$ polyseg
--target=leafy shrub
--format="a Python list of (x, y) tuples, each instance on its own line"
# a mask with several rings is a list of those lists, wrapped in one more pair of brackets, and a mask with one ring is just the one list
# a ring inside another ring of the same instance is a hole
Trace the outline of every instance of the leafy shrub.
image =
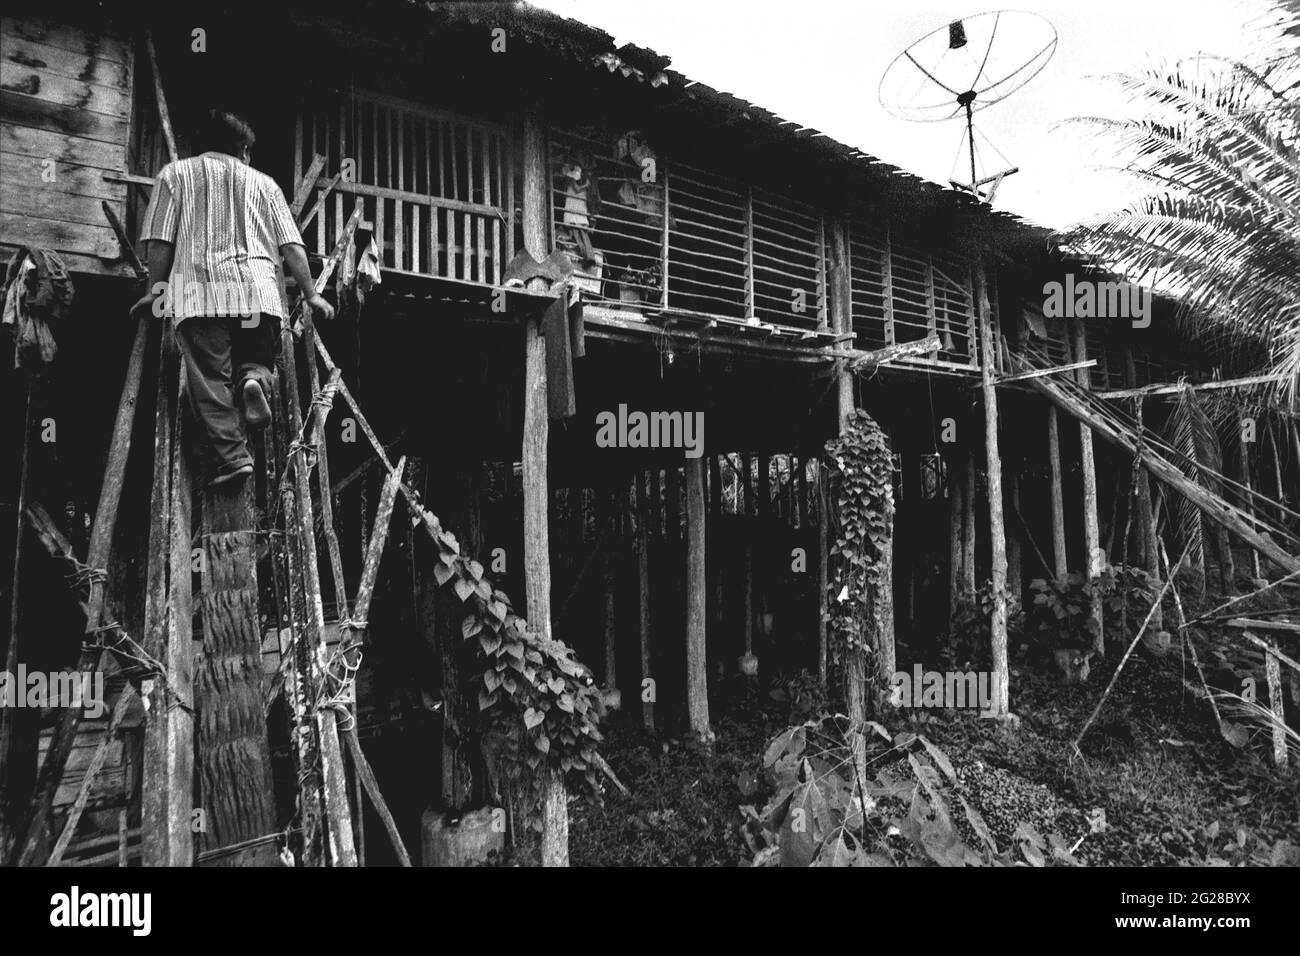
[[(1015, 847), (1000, 851), (979, 811), (952, 790), (958, 777), (947, 755), (924, 736), (904, 732), (892, 737), (883, 725), (870, 721), (849, 733), (872, 733), (890, 745), (869, 760), (873, 765), (890, 759), (908, 775), (900, 778), (890, 768), (869, 776), (867, 768), (854, 768), (852, 754), (838, 715), (787, 728), (769, 741), (761, 763), (776, 792), (760, 813), (753, 805), (743, 805), (745, 840), (755, 854), (754, 865), (809, 866), (988, 866), (1077, 864), (1059, 837), (1045, 841), (1031, 825), (1021, 823), (1012, 837)], [(962, 823), (954, 816), (954, 803), (961, 804)]]

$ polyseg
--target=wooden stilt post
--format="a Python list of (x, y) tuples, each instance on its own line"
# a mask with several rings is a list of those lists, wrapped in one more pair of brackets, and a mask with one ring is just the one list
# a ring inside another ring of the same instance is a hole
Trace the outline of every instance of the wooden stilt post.
[(973, 451), (967, 454), (966, 483), (963, 505), (963, 538), (962, 591), (963, 599), (968, 602), (973, 602), (977, 593), (976, 556), (977, 534), (976, 526), (977, 488), (977, 472), (976, 461)]
[(985, 441), (988, 481), (988, 498), (991, 546), (992, 610), (990, 629), (991, 633), (993, 667), (997, 683), (996, 717), (1009, 717), (1009, 666), (1007, 640), (1007, 609), (1006, 588), (1007, 566), (1002, 489), (1002, 474), (998, 430), (998, 401), (994, 378), (994, 340), (986, 274), (982, 263), (977, 263), (974, 270), (976, 295), (981, 337), (981, 372), (985, 417)]
[(650, 567), (649, 562), (650, 540), (650, 506), (648, 490), (649, 475), (638, 472), (634, 476), (634, 497), (636, 501), (636, 547), (638, 566), (638, 591), (640, 670), (640, 708), (643, 726), (650, 731), (654, 730), (654, 708), (656, 687), (652, 673), (650, 639)]
[[(1006, 544), (1007, 562), (1007, 590), (1019, 602), (1023, 597), (1022, 550), (1019, 534), (1013, 531), (1007, 538)], [(1014, 515), (1020, 513), (1020, 474), (1013, 474), (1010, 480), (1010, 498)]]
[(950, 556), (949, 572), (949, 625), (954, 620), (961, 602), (963, 589), (964, 523), (964, 476), (958, 473), (955, 467), (950, 470), (947, 486), (949, 497)]
[(1274, 766), (1285, 767), (1288, 763), (1287, 728), (1285, 717), (1282, 683), (1279, 662), (1277, 656), (1277, 641), (1271, 634), (1263, 639), (1267, 646), (1265, 654), (1265, 668), (1270, 710), (1273, 716), (1271, 727), (1273, 750)]
[[(865, 649), (856, 647), (846, 650), (844, 662), (844, 693), (852, 743), (851, 752), (855, 774), (865, 773), (866, 759), (866, 737), (865, 733), (867, 685), (869, 680)], [(852, 333), (852, 318), (850, 292), (850, 266), (847, 227), (843, 218), (837, 218), (834, 223), (832, 235), (832, 257), (833, 275), (831, 308), (834, 328), (841, 334)], [(837, 371), (838, 422), (841, 435), (854, 411), (853, 391), (851, 375), (844, 367)]]
[(617, 606), (616, 602), (617, 580), (617, 565), (621, 551), (621, 515), (617, 493), (612, 491), (607, 494), (601, 491), (602, 499), (606, 504), (605, 526), (610, 537), (610, 543), (605, 555), (604, 675), (604, 684), (607, 690), (617, 690)]
[[(551, 581), (549, 540), (548, 445), (549, 425), (547, 399), (546, 343), (541, 333), (540, 316), (534, 315), (525, 320), (524, 415), (522, 450), (525, 597), (530, 625), (546, 639), (551, 639)], [(544, 129), (536, 116), (530, 113), (523, 122), (523, 228), (525, 249), (539, 261), (549, 255), (549, 176)], [(552, 770), (544, 788), (543, 804), (542, 861), (544, 866), (568, 866), (568, 819), (565, 787), (562, 777)]]
[(754, 527), (753, 518), (756, 512), (756, 498), (751, 454), (745, 453), (743, 457), (744, 495), (745, 500), (744, 547), (744, 621), (743, 632), (745, 655), (753, 655), (753, 630), (754, 620), (753, 597), (753, 547)]
[[(1091, 429), (1084, 423), (1080, 423), (1080, 449), (1083, 484), (1083, 505), (1086, 569), (1088, 579), (1093, 580), (1101, 574), (1103, 556), (1100, 549), (1095, 461)], [(1100, 593), (1093, 595), (1090, 616), (1094, 633), (1093, 648), (1099, 656), (1104, 656), (1105, 648), (1101, 598)], [(1087, 361), (1086, 332), (1082, 319), (1071, 319), (1071, 330), (1076, 363)], [(1090, 373), (1088, 367), (1081, 367), (1076, 372), (1078, 382), (1084, 388), (1090, 387)]]
[[(1154, 587), (1153, 594), (1161, 593), (1158, 583), (1160, 579), (1160, 560), (1161, 548), (1159, 542), (1157, 516), (1153, 504), (1149, 477), (1145, 469), (1138, 468), (1136, 475), (1140, 529), (1145, 559), (1145, 567)], [(1163, 629), (1163, 612), (1161, 607), (1157, 606), (1152, 613), (1151, 626), (1157, 631)], [(1139, 396), (1136, 401), (1136, 418), (1140, 434), (1143, 420), (1143, 399)]]
[(1058, 412), (1055, 406), (1048, 405), (1048, 451), (1051, 473), (1050, 496), (1053, 539), (1054, 574), (1058, 580), (1064, 581), (1068, 573), (1068, 560), (1066, 548), (1063, 496), (1063, 485), (1059, 438)]
[(709, 743), (712, 739), (707, 691), (706, 526), (703, 456), (685, 459), (685, 489), (687, 548), (687, 607), (686, 638), (688, 715), (692, 733), (702, 742)]
[(818, 677), (823, 688), (827, 687), (828, 671), (828, 628), (827, 617), (828, 609), (829, 531), (828, 522), (829, 494), (822, 459), (815, 459), (815, 485), (817, 497), (816, 505), (818, 541)]

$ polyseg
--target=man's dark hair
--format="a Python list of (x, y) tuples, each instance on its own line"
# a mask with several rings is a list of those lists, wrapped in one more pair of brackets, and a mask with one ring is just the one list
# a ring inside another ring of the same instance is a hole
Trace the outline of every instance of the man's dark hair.
[(204, 126), (200, 139), (200, 151), (213, 151), (236, 156), (244, 146), (251, 147), (255, 141), (255, 134), (247, 121), (237, 114), (230, 111), (212, 110)]

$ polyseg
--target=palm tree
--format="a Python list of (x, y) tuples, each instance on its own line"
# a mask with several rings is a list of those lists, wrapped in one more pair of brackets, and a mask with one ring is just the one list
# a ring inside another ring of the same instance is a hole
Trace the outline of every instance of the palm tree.
[(1116, 134), (1129, 159), (1122, 169), (1136, 177), (1148, 191), (1134, 205), (1076, 229), (1066, 243), (1105, 266), (1179, 298), (1198, 335), (1250, 367), (1266, 364), (1278, 377), (1279, 396), (1296, 403), (1300, 373), (1300, 149), (1300, 29), (1300, 16), (1291, 11), (1291, 31), (1280, 32), (1279, 52), (1254, 65), (1203, 56), (1168, 69), (1154, 67), (1137, 74), (1111, 77), (1142, 106), (1147, 118), (1123, 120), (1084, 116), (1080, 121)]

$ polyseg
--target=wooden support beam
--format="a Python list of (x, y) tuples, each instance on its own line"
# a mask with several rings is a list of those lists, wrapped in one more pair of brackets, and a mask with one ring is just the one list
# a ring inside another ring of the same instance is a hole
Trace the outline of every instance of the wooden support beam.
[(1002, 385), (1023, 381), (1032, 378), (1040, 377), (1094, 367), (1098, 364), (1094, 358), (1084, 361), (1080, 361), (1045, 369), (1041, 369), (999, 376), (995, 380), (995, 384)]
[[(1149, 477), (1145, 469), (1139, 468), (1136, 476), (1139, 520), (1146, 569), (1152, 581), (1158, 583), (1160, 579), (1160, 565), (1161, 545), (1159, 540), (1158, 519), (1151, 492)], [(1157, 605), (1152, 614), (1152, 626), (1158, 630), (1163, 629), (1163, 609)], [(1140, 397), (1136, 403), (1136, 420), (1140, 430), (1142, 426), (1143, 416), (1143, 404)]]
[(1181, 383), (1152, 385), (1099, 392), (1098, 397), (1107, 399), (1128, 398), (1140, 396), (1154, 396), (1175, 395), (1188, 388), (1199, 391), (1249, 387), (1256, 385), (1276, 383), (1279, 379), (1277, 375), (1265, 374), (1234, 379), (1194, 384)]
[(963, 526), (962, 595), (964, 600), (972, 603), (975, 599), (978, 585), (976, 573), (977, 541), (976, 507), (977, 497), (977, 472), (976, 459), (973, 452), (968, 452), (966, 459), (967, 465), (965, 475), (966, 486), (963, 498)]
[(982, 263), (977, 263), (974, 269), (975, 286), (981, 341), (981, 369), (985, 418), (985, 442), (988, 482), (988, 499), (991, 546), (992, 610), (990, 623), (993, 669), (997, 679), (997, 700), (994, 706), (995, 716), (1009, 717), (1009, 668), (1007, 626), (1008, 612), (1006, 594), (1007, 562), (1003, 509), (1002, 472), (998, 430), (998, 399), (994, 379), (992, 319), (990, 312), (987, 278)]
[(1054, 569), (1056, 578), (1060, 581), (1064, 581), (1068, 572), (1068, 557), (1066, 548), (1063, 494), (1063, 480), (1060, 451), (1058, 418), (1055, 406), (1048, 405), (1048, 452), (1051, 476), (1049, 494), (1050, 498)]
[(327, 159), (325, 155), (315, 153), (305, 174), (296, 182), (294, 196), (289, 208), (295, 220), (298, 220), (306, 203), (317, 186), (317, 181), (324, 169)]
[[(530, 626), (548, 641), (551, 635), (551, 579), (549, 537), (548, 445), (549, 427), (546, 367), (546, 342), (541, 333), (540, 315), (532, 314), (525, 320), (524, 375), (524, 421), (521, 453), (523, 497), (525, 599)], [(523, 123), (523, 185), (522, 208), (525, 249), (539, 262), (549, 254), (550, 179), (545, 132), (537, 116), (529, 113)], [(542, 866), (568, 866), (568, 819), (565, 787), (562, 777), (553, 769), (544, 784), (543, 801)]]
[[(1100, 575), (1104, 558), (1100, 546), (1095, 460), (1091, 428), (1080, 422), (1080, 455), (1083, 486), (1083, 519), (1085, 543), (1086, 572), (1088, 580), (1094, 580)], [(1097, 593), (1092, 596), (1090, 615), (1094, 637), (1093, 650), (1104, 658), (1105, 646), (1101, 594)], [(1081, 363), (1086, 361), (1086, 329), (1081, 319), (1071, 319), (1071, 333), (1075, 360)], [(1090, 388), (1089, 368), (1085, 365), (1076, 370), (1077, 382), (1084, 388)]]
[(601, 502), (604, 506), (604, 529), (611, 539), (610, 547), (605, 549), (604, 572), (604, 583), (605, 599), (603, 628), (604, 632), (604, 658), (603, 679), (604, 687), (609, 690), (617, 690), (617, 570), (619, 551), (618, 542), (621, 525), (621, 511), (616, 491), (605, 493), (603, 489), (599, 492)]
[(170, 115), (159, 69), (155, 47), (151, 33), (146, 30), (145, 35), (145, 42), (150, 65), (157, 107), (161, 126), (168, 153), (169, 161), (174, 162), (180, 159), (176, 141), (170, 119)]
[(707, 643), (706, 515), (704, 500), (704, 457), (685, 458), (686, 533), (687, 539), (686, 599), (687, 605), (686, 639), (687, 697), (689, 722), (692, 733), (701, 741), (707, 743), (713, 739), (710, 723), (707, 676)]
[(950, 561), (949, 566), (949, 627), (954, 622), (964, 594), (963, 577), (964, 537), (964, 492), (965, 480), (963, 475), (959, 473), (955, 466), (949, 469), (947, 488), (949, 496)]

